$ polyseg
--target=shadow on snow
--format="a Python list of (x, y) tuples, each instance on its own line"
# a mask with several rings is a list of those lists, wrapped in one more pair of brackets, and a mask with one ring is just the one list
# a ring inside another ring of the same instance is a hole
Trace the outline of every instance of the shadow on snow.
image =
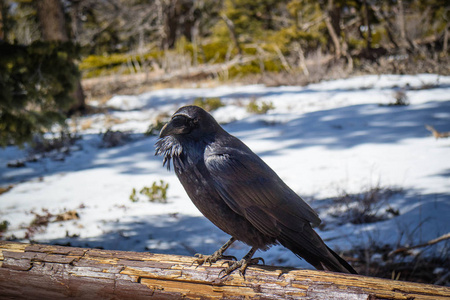
[[(288, 148), (301, 148), (313, 146), (321, 146), (333, 149), (340, 149), (353, 147), (363, 144), (378, 144), (397, 143), (405, 139), (426, 137), (431, 135), (424, 125), (429, 124), (442, 131), (449, 131), (448, 114), (442, 112), (450, 112), (450, 101), (443, 102), (429, 102), (421, 105), (399, 106), (382, 106), (371, 104), (355, 105), (314, 112), (306, 113), (284, 124), (275, 122), (271, 127), (278, 133), (261, 139), (273, 140), (275, 143), (283, 141), (289, 142)], [(244, 141), (248, 139), (258, 139), (258, 134), (255, 130), (268, 125), (266, 120), (277, 116), (262, 116), (255, 121), (255, 119), (248, 119), (227, 125), (231, 133)], [(276, 153), (263, 152), (259, 155), (272, 154)]]
[[(355, 105), (307, 113), (285, 123), (276, 123), (269, 125), (266, 119), (276, 117), (282, 120), (283, 115), (267, 115), (252, 117), (226, 125), (225, 128), (245, 142), (249, 139), (261, 139), (275, 142), (288, 142), (287, 146), (280, 145), (277, 149), (257, 152), (260, 156), (277, 154), (286, 148), (301, 148), (315, 146), (322, 146), (333, 149), (339, 149), (353, 147), (363, 144), (392, 143), (397, 143), (404, 139), (426, 137), (430, 135), (423, 125), (430, 124), (442, 131), (450, 131), (447, 112), (450, 112), (450, 101), (443, 102), (430, 102), (418, 105), (402, 106), (380, 106), (373, 104)], [(154, 157), (154, 145), (156, 137), (138, 139), (121, 146), (113, 148), (102, 148), (98, 149), (99, 137), (95, 135), (85, 135), (81, 143), (85, 149), (73, 152), (65, 158), (69, 163), (51, 161), (45, 158), (35, 163), (27, 163), (25, 171), (4, 168), (3, 172), (12, 174), (2, 177), (0, 184), (8, 184), (25, 180), (29, 180), (61, 172), (73, 172), (97, 168), (117, 168), (121, 173), (132, 174), (148, 174), (165, 172), (162, 168), (162, 157)], [(267, 138), (268, 129), (273, 132)]]

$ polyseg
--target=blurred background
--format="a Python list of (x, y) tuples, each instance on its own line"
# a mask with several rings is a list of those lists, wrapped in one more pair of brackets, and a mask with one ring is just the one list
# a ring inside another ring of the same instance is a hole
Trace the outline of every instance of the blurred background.
[[(327, 243), (346, 258), (362, 274), (446, 285), (450, 284), (450, 267), (448, 258), (450, 223), (450, 161), (448, 157), (450, 128), (450, 58), (449, 54), (450, 6), (446, 0), (339, 1), (159, 0), (154, 1), (88, 0), (56, 0), (16, 1), (0, 0), (0, 230), (0, 239), (101, 248), (192, 255), (198, 252), (210, 254), (229, 238), (208, 222), (193, 206), (174, 175), (162, 167), (162, 158), (152, 156), (158, 131), (180, 105), (195, 104), (207, 109), (230, 133), (239, 137), (267, 162), (286, 182), (318, 211), (323, 221), (317, 230)], [(280, 246), (261, 254), (268, 264), (301, 267), (310, 267)], [(243, 256), (249, 248), (240, 244), (229, 250), (231, 255)]]

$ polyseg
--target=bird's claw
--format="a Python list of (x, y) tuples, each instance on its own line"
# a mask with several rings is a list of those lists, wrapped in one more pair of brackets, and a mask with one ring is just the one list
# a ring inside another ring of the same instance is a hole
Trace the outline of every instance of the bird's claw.
[(245, 272), (248, 266), (251, 265), (257, 264), (261, 261), (265, 266), (265, 262), (263, 258), (259, 257), (257, 258), (253, 258), (248, 260), (244, 259), (243, 259), (239, 261), (225, 261), (222, 265), (227, 264), (229, 266), (221, 270), (218, 276), (222, 279), (229, 275), (234, 271), (238, 269), (239, 269), (239, 274), (243, 277), (245, 278)]
[(194, 256), (198, 258), (194, 260), (192, 264), (197, 263), (198, 266), (203, 265), (205, 262), (210, 264), (208, 265), (211, 265), (214, 261), (215, 263), (213, 255), (205, 255), (198, 253), (197, 252)]
[(222, 255), (219, 253), (216, 252), (211, 255), (205, 255), (198, 253), (193, 256), (197, 257), (197, 259), (191, 264), (197, 263), (198, 265), (199, 266), (204, 264), (205, 263), (209, 263), (209, 266), (216, 262), (220, 259), (224, 259), (237, 260), (236, 257), (232, 256), (226, 256)]
[(258, 257), (256, 258), (252, 258), (251, 260), (251, 264), (259, 264), (257, 263), (262, 262), (263, 265), (265, 265), (265, 261), (262, 257)]
[(237, 258), (234, 256), (229, 255), (225, 256), (225, 255), (220, 258), (223, 259), (234, 261), (237, 261)]

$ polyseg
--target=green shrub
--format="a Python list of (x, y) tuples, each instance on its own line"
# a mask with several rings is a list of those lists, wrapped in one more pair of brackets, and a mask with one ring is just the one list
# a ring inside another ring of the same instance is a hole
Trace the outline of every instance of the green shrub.
[(160, 130), (162, 129), (165, 124), (169, 121), (170, 117), (169, 115), (165, 113), (160, 113), (162, 114), (157, 115), (155, 119), (153, 121), (149, 126), (146, 131), (145, 134), (147, 136), (159, 135)]
[(231, 67), (228, 72), (230, 78), (234, 78), (239, 76), (243, 76), (253, 74), (260, 74), (264, 72), (279, 72), (283, 70), (283, 67), (278, 58), (274, 58), (272, 59), (266, 59), (262, 61), (263, 69), (261, 67), (261, 63), (259, 59), (255, 59), (245, 64), (236, 65)]
[[(213, 42), (206, 44), (200, 46), (200, 52), (198, 56), (198, 63), (221, 63), (225, 62), (225, 58), (226, 58), (229, 46), (229, 41), (226, 40), (222, 41)], [(231, 55), (232, 57), (237, 54), (237, 49), (233, 49)]]
[(150, 124), (148, 128), (144, 134), (147, 136), (150, 136), (159, 135), (160, 130), (161, 130), (165, 123), (161, 120), (156, 120), (154, 123)]
[(212, 111), (224, 106), (225, 106), (221, 100), (221, 99), (217, 97), (209, 98), (203, 98), (199, 97), (194, 100), (193, 104), (197, 106), (201, 107), (207, 111)]
[(257, 103), (256, 99), (253, 99), (247, 106), (247, 111), (251, 113), (261, 114), (265, 114), (270, 110), (275, 108), (272, 103), (273, 102), (266, 102), (264, 101), (259, 104)]
[[(128, 66), (131, 65), (134, 71), (137, 71), (135, 64), (137, 63), (142, 68), (146, 61), (149, 61), (157, 58), (158, 57), (162, 56), (162, 51), (153, 51), (141, 55), (127, 54), (96, 55), (90, 55), (84, 58), (81, 62), (79, 66), (80, 70), (83, 74), (83, 77), (88, 78), (104, 75), (114, 74), (120, 72), (123, 74), (130, 74), (130, 69)], [(123, 66), (127, 66), (126, 68)]]
[(133, 202), (138, 202), (139, 200), (139, 199), (136, 193), (136, 189), (134, 188), (133, 187), (132, 192), (129, 197), (129, 199)]
[[(167, 191), (169, 187), (169, 184), (164, 182), (162, 179), (159, 184), (155, 181), (152, 185), (151, 187), (143, 187), (138, 193), (148, 198), (148, 201), (153, 202), (163, 203), (167, 203)], [(135, 188), (133, 188), (132, 192), (129, 198), (132, 202), (137, 202), (140, 200), (139, 195), (138, 196)]]
[(7, 229), (9, 225), (9, 222), (5, 220), (1, 222), (0, 223), (0, 233), (3, 232), (5, 232)]

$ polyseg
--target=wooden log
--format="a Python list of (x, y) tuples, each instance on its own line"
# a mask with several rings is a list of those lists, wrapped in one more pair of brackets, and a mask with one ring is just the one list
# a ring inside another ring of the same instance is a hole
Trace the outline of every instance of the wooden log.
[(245, 278), (236, 273), (222, 279), (218, 276), (223, 267), (220, 262), (211, 265), (197, 266), (192, 257), (158, 254), (80, 248), (35, 244), (25, 244), (1, 241), (0, 246), (0, 299), (61, 299), (65, 298), (84, 299), (178, 299), (182, 298), (186, 299), (450, 299), (450, 288), (446, 287), (329, 272), (264, 266), (248, 267)]

